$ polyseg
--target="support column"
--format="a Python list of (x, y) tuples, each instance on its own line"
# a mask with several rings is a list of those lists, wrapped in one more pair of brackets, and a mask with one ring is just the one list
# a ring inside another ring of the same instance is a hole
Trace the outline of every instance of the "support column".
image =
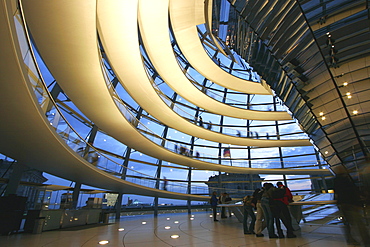
[(72, 209), (76, 209), (78, 204), (78, 200), (80, 192), (81, 186), (82, 184), (79, 182), (75, 182), (75, 185), (73, 190), (72, 199)]
[[(323, 187), (326, 193), (328, 192), (328, 188), (326, 182), (325, 175), (320, 175), (321, 177)], [(315, 149), (315, 154), (318, 166), (319, 166), (319, 169), (322, 169), (322, 165), (320, 160), (320, 156), (318, 152)]]
[(153, 215), (155, 218), (158, 217), (158, 196), (156, 196), (155, 198), (154, 196), (154, 201), (153, 205), (154, 203), (153, 208)]
[[(187, 187), (187, 194), (191, 194), (192, 192), (191, 188), (192, 182), (192, 167), (189, 167), (188, 170)], [(190, 148), (190, 156), (192, 157), (196, 156), (194, 154), (195, 140), (194, 136), (191, 137)], [(189, 198), (187, 201), (187, 206), (188, 214), (191, 214), (191, 201)], [(197, 113), (198, 111), (199, 107), (198, 109), (197, 107)]]
[(18, 187), (22, 177), (23, 173), (28, 167), (22, 164), (16, 163), (17, 164), (13, 164), (13, 171), (9, 178), (9, 179), (4, 195), (7, 196), (11, 194), (16, 194), (17, 192)]
[[(285, 168), (282, 149), (281, 147), (278, 147), (279, 152), (279, 156), (281, 168)], [(277, 140), (280, 140), (280, 131), (278, 121), (275, 121), (275, 125), (277, 137)], [(273, 97), (273, 103), (274, 111), (277, 111), (276, 101), (276, 97)], [(287, 179), (285, 174), (283, 174), (283, 181), (284, 185), (288, 187)]]
[[(187, 194), (191, 194), (192, 193), (191, 188), (191, 181), (192, 169), (193, 168), (189, 167), (188, 172), (188, 181)], [(187, 208), (188, 214), (191, 214), (191, 201), (189, 198), (187, 201)], [(194, 139), (194, 137), (191, 138)], [(192, 154), (191, 154), (192, 156), (194, 155)]]
[[(249, 145), (247, 148), (247, 152), (248, 162), (249, 168), (252, 168), (251, 150), (251, 148)], [(248, 120), (246, 120), (246, 134), (247, 138), (251, 138), (250, 125), (252, 121)], [(254, 182), (253, 174), (248, 174), (250, 187), (250, 188), (253, 192), (255, 188), (256, 189), (254, 185), (255, 185)], [(251, 96), (249, 93), (247, 96), (247, 109), (250, 110), (251, 108)]]
[(115, 206), (116, 216), (115, 218), (118, 219), (120, 219), (121, 210), (123, 195), (123, 193), (118, 193), (118, 195)]

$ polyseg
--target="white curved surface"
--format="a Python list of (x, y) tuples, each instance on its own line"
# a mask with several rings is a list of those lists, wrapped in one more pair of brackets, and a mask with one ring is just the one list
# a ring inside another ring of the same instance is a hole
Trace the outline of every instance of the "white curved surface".
[[(67, 2), (38, 0), (30, 2), (24, 2), (25, 16), (39, 51), (54, 77), (77, 107), (100, 128), (121, 142), (145, 154), (165, 161), (206, 170), (212, 170), (237, 173), (296, 174), (327, 174), (328, 170), (296, 169), (259, 169), (227, 166), (204, 162), (171, 152), (152, 142), (138, 132), (124, 117), (119, 111), (107, 90), (100, 65), (99, 51), (96, 40), (96, 23), (95, 2), (85, 1), (75, 1)], [(126, 8), (135, 9), (137, 1), (123, 1)], [(295, 140), (290, 140), (286, 142), (292, 145)], [(273, 142), (268, 143), (273, 146)]]
[[(139, 10), (138, 19), (140, 32), (144, 45), (146, 51), (150, 59), (156, 70), (161, 77), (171, 88), (188, 101), (196, 105), (213, 113), (242, 119), (275, 121), (282, 120), (290, 120), (293, 118), (286, 112), (271, 112), (248, 110), (230, 106), (215, 100), (202, 92), (193, 85), (185, 75), (179, 65), (173, 51), (169, 34), (169, 19), (168, 14), (169, 0), (139, 0)], [(222, 70), (211, 61), (218, 71), (222, 71), (229, 76), (224, 77), (212, 68), (215, 80), (221, 81), (229, 83), (231, 75)], [(197, 58), (198, 62), (203, 62), (199, 53), (205, 54), (203, 48), (203, 53), (197, 50), (198, 56)], [(253, 82), (253, 85), (263, 88), (266, 91), (261, 84)], [(192, 41), (187, 38), (183, 43), (191, 43)], [(201, 69), (210, 70), (206, 65)], [(251, 82), (241, 80), (245, 84)], [(254, 88), (252, 85), (250, 88)], [(200, 43), (199, 37), (198, 42)]]
[(271, 93), (269, 89), (265, 88), (262, 84), (241, 79), (230, 74), (220, 68), (213, 62), (205, 51), (203, 46), (199, 38), (196, 26), (197, 25), (205, 23), (204, 19), (201, 23), (195, 15), (197, 12), (200, 5), (196, 3), (204, 0), (171, 0), (169, 9), (171, 24), (176, 40), (182, 52), (193, 67), (206, 78), (219, 85), (236, 91), (253, 94), (263, 94), (267, 95)]
[(83, 159), (67, 146), (62, 138), (58, 136), (44, 115), (31, 88), (31, 84), (28, 78), (28, 72), (29, 68), (23, 63), (15, 29), (13, 14), (15, 12), (10, 1), (0, 1), (0, 35), (2, 38), (2, 44), (0, 47), (0, 51), (3, 57), (0, 60), (0, 71), (1, 75), (0, 84), (0, 112), (2, 119), (0, 122), (0, 149), (2, 153), (16, 160), (20, 163), (72, 181), (78, 181), (84, 184), (117, 192), (169, 198), (200, 200), (208, 200), (210, 197), (162, 191), (131, 183), (115, 177), (95, 167)]
[(265, 145), (273, 145), (277, 146), (284, 145), (292, 141), (291, 145), (312, 145), (307, 139), (298, 140), (273, 140), (244, 138), (240, 138), (211, 131), (193, 124), (188, 121), (177, 114), (164, 103), (151, 84), (143, 64), (138, 39), (138, 32), (136, 22), (136, 12), (129, 8), (121, 1), (99, 1), (97, 7), (98, 28), (101, 40), (103, 44), (104, 50), (110, 62), (115, 73), (128, 92), (143, 109), (162, 122), (166, 125), (187, 134), (211, 141), (236, 145), (248, 146)]

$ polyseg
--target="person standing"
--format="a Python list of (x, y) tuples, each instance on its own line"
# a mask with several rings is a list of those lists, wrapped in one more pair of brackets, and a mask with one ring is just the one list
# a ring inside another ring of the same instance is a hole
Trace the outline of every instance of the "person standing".
[[(256, 218), (253, 209), (255, 206), (253, 202), (253, 196), (248, 195), (243, 198), (243, 224), (244, 234), (255, 234), (254, 230)], [(248, 227), (248, 220), (249, 216), (251, 219), (251, 221)]]
[[(226, 193), (222, 193), (219, 199), (219, 203), (222, 204), (226, 204), (226, 200), (227, 196)], [(227, 218), (226, 213), (226, 209), (225, 207), (221, 207), (221, 218)]]
[[(370, 237), (367, 226), (364, 221), (364, 215), (363, 213), (364, 209), (363, 204), (365, 199), (361, 193), (359, 189), (355, 184), (344, 167), (339, 167), (335, 170), (336, 174), (334, 180), (335, 199), (337, 200), (337, 204), (338, 208), (342, 214), (344, 219), (345, 231), (345, 237), (348, 244), (360, 244), (363, 246), (370, 246)], [(359, 236), (358, 240), (354, 238), (355, 235)]]
[(253, 194), (253, 200), (255, 204), (255, 207), (257, 211), (256, 221), (254, 231), (256, 235), (256, 237), (262, 237), (265, 235), (261, 233), (266, 227), (266, 223), (262, 207), (261, 202), (262, 195), (264, 191), (262, 187), (262, 189), (259, 189), (259, 188), (255, 190)]
[(266, 222), (266, 225), (268, 230), (269, 238), (277, 238), (279, 237), (275, 234), (274, 223), (274, 217), (270, 208), (270, 198), (272, 201), (272, 197), (271, 192), (274, 187), (272, 183), (264, 183), (263, 188), (264, 186), (264, 192), (261, 199), (261, 204), (265, 218)]
[(210, 201), (211, 206), (213, 211), (213, 217), (214, 221), (218, 221), (216, 217), (217, 217), (217, 208), (218, 202), (217, 193), (215, 190), (212, 194)]
[(199, 116), (199, 126), (202, 127), (203, 127), (203, 120), (201, 116)]
[(292, 220), (288, 206), (291, 201), (292, 203), (292, 195), (290, 189), (284, 186), (282, 182), (277, 182), (277, 188), (274, 188), (276, 192), (281, 191), (280, 193), (275, 193), (283, 195), (276, 198), (274, 198), (274, 210), (273, 214), (275, 215), (276, 224), (279, 237), (280, 238), (284, 238), (284, 235), (281, 229), (280, 219), (281, 219), (287, 230), (287, 237), (290, 238), (295, 238), (296, 236), (293, 232)]
[(197, 150), (196, 152), (196, 158), (199, 159), (200, 158), (200, 154)]
[[(225, 193), (225, 202), (226, 204), (230, 204), (232, 201), (232, 199), (228, 193)], [(232, 212), (230, 207), (227, 208), (227, 209), (229, 217), (233, 216), (232, 215)], [(226, 212), (225, 213), (226, 215)]]
[(164, 177), (163, 182), (163, 190), (166, 190), (167, 192), (167, 188), (168, 180), (165, 178), (167, 177)]

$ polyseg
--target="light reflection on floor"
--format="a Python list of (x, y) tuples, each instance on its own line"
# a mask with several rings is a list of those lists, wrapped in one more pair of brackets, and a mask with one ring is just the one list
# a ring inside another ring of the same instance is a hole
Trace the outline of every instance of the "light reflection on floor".
[[(166, 214), (161, 215), (155, 218), (151, 215), (143, 215), (135, 217), (123, 217), (115, 223), (113, 217), (109, 224), (91, 225), (54, 231), (48, 231), (41, 234), (15, 234), (8, 236), (0, 236), (0, 240), (1, 246), (17, 246), (38, 247), (43, 246), (47, 247), (60, 246), (81, 246), (85, 247), (96, 246), (100, 246), (99, 241), (105, 240), (109, 242), (104, 246), (144, 247), (148, 246), (152, 247), (177, 246), (188, 247), (192, 246), (211, 247), (218, 246), (222, 247), (231, 246), (256, 246), (260, 247), (271, 246), (315, 246), (319, 247), (328, 246), (348, 246), (345, 242), (342, 230), (342, 226), (322, 224), (315, 224), (311, 222), (300, 224), (302, 230), (296, 232), (298, 237), (294, 239), (268, 239), (266, 230), (264, 230), (265, 237), (258, 238), (253, 235), (243, 235), (242, 225), (234, 216), (214, 222), (209, 216), (211, 212), (194, 212), (190, 215), (186, 213)], [(142, 224), (145, 220), (146, 224)]]

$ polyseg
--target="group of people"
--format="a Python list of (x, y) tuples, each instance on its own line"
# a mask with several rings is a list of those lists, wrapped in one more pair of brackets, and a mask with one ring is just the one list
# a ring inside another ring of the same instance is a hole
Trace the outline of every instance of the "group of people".
[[(288, 187), (284, 186), (282, 182), (277, 182), (276, 187), (271, 183), (265, 183), (261, 189), (256, 189), (252, 195), (248, 195), (243, 198), (243, 226), (244, 234), (254, 234), (258, 237), (262, 237), (265, 235), (261, 232), (267, 227), (269, 238), (296, 238), (292, 224), (292, 218), (288, 207), (289, 203), (293, 201), (292, 193)], [(211, 197), (210, 201), (213, 212), (213, 220), (217, 222), (217, 205), (226, 203), (231, 200), (227, 193), (223, 193), (218, 199), (215, 190)], [(221, 207), (221, 218), (226, 218), (225, 207)], [(281, 220), (286, 228), (286, 236), (283, 232), (281, 225)], [(255, 216), (255, 209), (257, 213)], [(276, 233), (275, 230), (275, 225), (276, 227)]]
[(176, 143), (175, 146), (175, 152), (180, 154), (183, 155), (190, 157), (191, 156), (190, 154), (190, 150), (186, 147), (181, 145), (179, 148)]
[[(203, 119), (200, 115), (198, 118), (198, 123), (200, 127), (205, 127), (210, 130), (212, 130), (212, 127), (213, 125), (211, 121), (209, 121), (207, 125), (207, 123), (204, 123)], [(249, 137), (251, 138), (256, 137), (256, 139), (259, 139), (259, 135), (258, 132), (247, 131), (249, 132)], [(238, 130), (236, 130), (236, 136), (241, 137), (242, 137), (242, 135), (240, 131)], [(270, 139), (268, 138), (270, 137), (268, 133), (266, 133), (266, 139)]]
[[(247, 137), (259, 139), (259, 135), (258, 132), (248, 131), (248, 135), (249, 134)], [(236, 135), (238, 137), (242, 137), (242, 135), (240, 131), (238, 130), (235, 131), (237, 132)], [(269, 133), (266, 132), (266, 139), (269, 139), (270, 138)]]
[[(213, 219), (214, 221), (218, 221), (217, 218), (217, 205), (220, 204), (226, 204), (231, 202), (232, 200), (229, 194), (227, 193), (222, 193), (220, 197), (217, 197), (217, 193), (215, 190), (212, 194), (210, 201), (213, 213)], [(227, 218), (226, 212), (226, 208), (225, 207), (221, 207), (221, 218)], [(229, 211), (229, 213), (231, 217), (231, 213)]]
[[(200, 127), (206, 127), (204, 125), (206, 124), (204, 123), (202, 118), (200, 115), (198, 118), (198, 123)], [(207, 127), (207, 129), (211, 130), (212, 129), (212, 125), (213, 125), (211, 121), (209, 121)]]
[[(248, 195), (243, 198), (243, 226), (244, 234), (256, 234), (256, 237), (262, 237), (265, 235), (261, 232), (267, 227), (269, 238), (294, 238), (297, 236), (293, 233), (292, 218), (288, 206), (293, 200), (292, 194), (288, 187), (284, 186), (282, 182), (277, 182), (276, 187), (271, 183), (265, 183), (261, 189), (256, 189), (252, 195)], [(210, 200), (213, 212), (213, 220), (217, 222), (217, 207), (218, 203), (222, 204), (227, 203), (229, 197), (225, 192), (217, 199), (217, 193), (214, 191)], [(226, 218), (224, 206), (221, 210), (221, 218)], [(282, 221), (286, 229), (286, 236), (283, 232), (280, 221)], [(277, 233), (276, 235), (275, 231), (274, 223), (276, 227)], [(255, 214), (255, 209), (257, 212), (257, 218)]]
[[(252, 195), (248, 195), (243, 198), (243, 226), (244, 234), (254, 234), (258, 237), (264, 237), (262, 231), (267, 228), (268, 238), (295, 238), (291, 214), (288, 206), (290, 202), (293, 202), (293, 197), (289, 188), (284, 186), (282, 182), (277, 182), (275, 187), (272, 183), (264, 183), (261, 189), (256, 189)], [(342, 171), (338, 168), (334, 179), (335, 197), (339, 209), (344, 219), (345, 227), (345, 237), (348, 244), (360, 244), (364, 246), (370, 246), (370, 236), (364, 215), (364, 205), (369, 204), (370, 190), (366, 189), (361, 193), (346, 171)], [(211, 199), (211, 204), (213, 211), (213, 219), (217, 222), (217, 205), (226, 203), (229, 197), (225, 192), (217, 199), (217, 192), (213, 192)], [(363, 175), (365, 188), (370, 188), (370, 169), (365, 170)], [(221, 218), (226, 218), (225, 208), (221, 208)], [(281, 221), (286, 229), (285, 235), (281, 227)]]
[[(271, 183), (264, 183), (263, 188), (255, 190), (252, 196), (249, 195), (243, 198), (244, 206), (244, 217), (243, 224), (244, 234), (254, 234), (258, 237), (262, 237), (265, 235), (261, 232), (267, 227), (269, 238), (295, 238), (296, 236), (293, 232), (292, 220), (288, 206), (293, 200), (291, 191), (281, 182), (277, 182), (276, 187)], [(281, 228), (281, 221), (282, 221), (286, 229), (286, 237)], [(257, 218), (255, 215), (253, 210), (257, 210)], [(275, 232), (274, 222), (275, 223), (277, 234)], [(248, 223), (248, 218), (251, 218), (249, 225)]]
[[(175, 152), (188, 157), (189, 157), (193, 156), (191, 155), (191, 151), (186, 147), (181, 145), (179, 148), (176, 143), (174, 146)], [(197, 150), (195, 153), (195, 157), (198, 158), (200, 158), (200, 154)]]

